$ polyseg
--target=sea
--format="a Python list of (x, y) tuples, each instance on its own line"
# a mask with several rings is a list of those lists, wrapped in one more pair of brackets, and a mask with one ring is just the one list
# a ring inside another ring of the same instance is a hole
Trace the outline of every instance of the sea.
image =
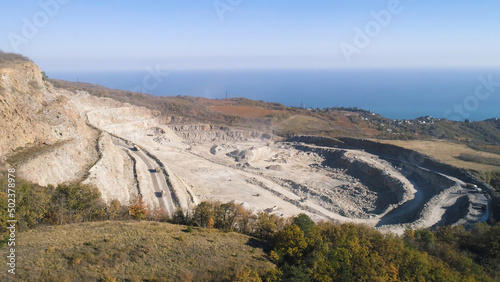
[(500, 69), (369, 69), (329, 70), (209, 70), (168, 70), (149, 68), (141, 71), (93, 72), (47, 72), (50, 78), (93, 83), (112, 88), (161, 96), (173, 96), (182, 95), (204, 97), (214, 99), (241, 97), (269, 102), (276, 102), (289, 106), (311, 108), (344, 107), (355, 107), (371, 111), (391, 119), (412, 119), (425, 116), (455, 120), (467, 120), (475, 121), (493, 118), (500, 118)]

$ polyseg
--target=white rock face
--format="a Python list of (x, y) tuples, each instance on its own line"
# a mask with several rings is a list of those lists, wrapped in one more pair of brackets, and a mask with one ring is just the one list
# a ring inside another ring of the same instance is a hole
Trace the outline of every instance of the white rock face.
[(118, 200), (122, 203), (129, 203), (132, 197), (138, 194), (136, 183), (133, 172), (133, 163), (129, 156), (125, 152), (114, 145), (110, 135), (106, 133), (103, 133), (99, 141), (99, 145), (102, 153), (101, 159), (89, 170), (89, 177), (83, 182), (86, 183), (93, 184), (98, 187), (99, 187), (104, 201), (109, 203), (114, 199)]

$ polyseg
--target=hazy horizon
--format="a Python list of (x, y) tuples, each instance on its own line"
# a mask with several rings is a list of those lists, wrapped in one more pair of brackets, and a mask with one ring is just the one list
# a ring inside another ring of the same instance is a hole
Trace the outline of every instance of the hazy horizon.
[[(490, 76), (496, 84), (500, 77), (500, 69), (486, 71), (449, 69), (419, 70), (299, 70), (227, 70), (167, 71), (160, 68), (158, 72), (152, 69), (142, 71), (98, 72), (48, 72), (49, 77), (71, 81), (87, 82), (127, 91), (142, 92), (162, 96), (188, 95), (216, 99), (226, 98), (226, 91), (230, 97), (242, 97), (269, 102), (278, 102), (285, 105), (299, 107), (303, 104), (307, 107), (315, 108), (338, 107), (357, 107), (372, 111), (392, 119), (411, 119), (424, 116), (443, 117), (456, 120), (481, 120), (500, 117), (500, 112), (497, 107), (500, 103), (500, 95), (492, 95), (477, 100), (477, 105), (472, 104), (476, 89), (482, 84), (481, 80), (489, 80)], [(467, 110), (462, 112), (456, 105)]]
[(302, 2), (276, 1), (227, 1), (223, 0), (179, 2), (175, 1), (156, 1), (138, 2), (129, 0), (117, 2), (56, 0), (43, 0), (39, 2), (4, 2), (2, 20), (7, 24), (0, 26), (0, 48), (5, 51), (21, 53), (31, 58), (46, 71), (99, 71), (142, 70), (148, 66), (163, 65), (170, 69), (233, 69), (278, 68), (282, 69), (397, 68), (471, 68), (500, 67), (500, 61), (492, 59), (500, 57), (500, 38), (494, 35), (500, 32), (499, 2), (489, 1), (472, 2), (466, 1), (434, 2), (402, 0), (333, 2), (317, 1)]

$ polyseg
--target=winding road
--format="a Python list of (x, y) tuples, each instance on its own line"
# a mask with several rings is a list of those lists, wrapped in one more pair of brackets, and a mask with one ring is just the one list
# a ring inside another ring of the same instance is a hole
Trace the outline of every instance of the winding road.
[(175, 212), (175, 205), (170, 192), (171, 191), (167, 183), (165, 176), (162, 171), (156, 172), (155, 169), (160, 166), (155, 160), (150, 157), (140, 149), (138, 150), (126, 144), (124, 141), (117, 138), (113, 138), (113, 143), (117, 146), (129, 150), (134, 157), (137, 161), (141, 161), (145, 164), (148, 169), (150, 173), (153, 185), (153, 189), (155, 196), (158, 200), (159, 204), (162, 209), (164, 214), (172, 217)]

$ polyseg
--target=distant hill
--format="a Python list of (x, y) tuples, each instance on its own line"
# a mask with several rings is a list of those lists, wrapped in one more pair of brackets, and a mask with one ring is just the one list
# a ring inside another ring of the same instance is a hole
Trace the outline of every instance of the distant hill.
[(242, 98), (236, 98), (216, 100), (198, 97), (180, 96), (171, 97), (157, 96), (107, 88), (102, 86), (87, 83), (56, 80), (49, 80), (56, 86), (71, 90), (83, 90), (100, 97), (108, 97), (120, 101), (160, 111), (166, 115), (181, 116), (183, 121), (193, 121), (251, 128), (273, 133), (285, 137), (292, 135), (317, 135), (335, 137), (345, 137), (411, 140), (420, 139), (443, 139), (468, 144), (482, 150), (500, 152), (500, 147), (492, 147), (488, 148), (483, 145), (491, 145), (500, 146), (500, 120), (496, 118), (477, 122), (460, 122), (429, 117), (423, 117), (411, 120), (392, 120), (371, 112), (357, 108), (343, 108), (305, 109), (285, 106), (278, 103), (269, 103)]

